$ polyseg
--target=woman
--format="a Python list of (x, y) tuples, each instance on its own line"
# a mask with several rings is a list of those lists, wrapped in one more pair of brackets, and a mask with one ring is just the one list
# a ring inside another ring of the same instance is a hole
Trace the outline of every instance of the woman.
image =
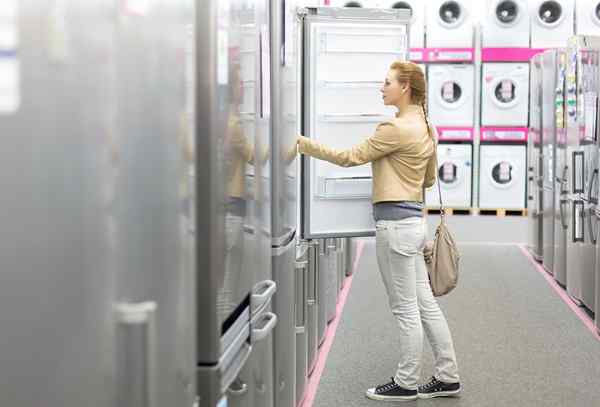
[[(389, 401), (459, 395), (461, 389), (452, 338), (445, 318), (432, 294), (423, 254), (425, 244), (426, 226), (423, 216), (423, 188), (434, 185), (436, 174), (435, 143), (425, 109), (426, 86), (423, 73), (416, 64), (408, 62), (395, 62), (391, 66), (381, 90), (384, 105), (395, 106), (398, 110), (395, 119), (381, 123), (373, 136), (347, 151), (336, 151), (300, 135), (297, 147), (301, 153), (346, 167), (372, 163), (373, 185), (373, 211), (376, 223), (376, 240), (378, 265), (388, 296), (389, 306), (400, 327), (400, 344), (401, 356), (396, 373), (390, 382), (368, 389), (366, 395), (369, 399)], [(418, 386), (421, 365), (423, 341), (423, 328), (433, 349), (435, 360), (435, 372), (428, 384)]]

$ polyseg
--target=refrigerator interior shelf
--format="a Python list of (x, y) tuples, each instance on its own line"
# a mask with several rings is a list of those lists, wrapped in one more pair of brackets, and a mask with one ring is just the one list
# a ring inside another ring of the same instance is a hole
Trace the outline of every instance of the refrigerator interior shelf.
[(386, 120), (388, 117), (378, 113), (365, 113), (363, 114), (324, 114), (319, 116), (319, 121), (322, 122), (380, 122)]
[(340, 89), (347, 88), (377, 88), (382, 86), (383, 82), (379, 80), (380, 81), (368, 81), (324, 81), (318, 82), (318, 86), (322, 88), (342, 88)]
[(322, 199), (346, 199), (371, 198), (372, 194), (372, 178), (369, 176), (357, 177), (318, 177), (318, 191), (316, 196)]

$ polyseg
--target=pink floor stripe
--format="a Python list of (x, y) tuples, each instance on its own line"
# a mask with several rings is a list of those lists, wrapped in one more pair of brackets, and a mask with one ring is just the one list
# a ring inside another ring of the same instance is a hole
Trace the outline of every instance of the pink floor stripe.
[(548, 274), (540, 264), (534, 260), (532, 256), (524, 245), (519, 245), (519, 247), (524, 254), (530, 261), (538, 272), (543, 275), (547, 282), (576, 315), (591, 332), (596, 339), (600, 341), (600, 335), (597, 331), (594, 322), (586, 312), (574, 303), (563, 288), (556, 282), (552, 276)]
[(340, 321), (345, 304), (352, 285), (353, 278), (357, 270), (358, 264), (364, 248), (365, 241), (358, 241), (353, 267), (353, 274), (346, 279), (344, 287), (340, 294), (340, 297), (337, 306), (335, 319), (328, 326), (326, 334), (326, 338), (319, 351), (319, 355), (313, 372), (308, 382), (304, 400), (301, 404), (302, 407), (312, 407), (317, 392), (321, 377), (325, 368), (327, 358), (333, 344), (338, 325)]

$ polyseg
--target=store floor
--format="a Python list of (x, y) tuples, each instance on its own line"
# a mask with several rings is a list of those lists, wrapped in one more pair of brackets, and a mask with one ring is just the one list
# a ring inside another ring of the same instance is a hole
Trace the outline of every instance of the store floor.
[[(462, 265), (459, 288), (439, 301), (448, 320), (453, 336), (464, 390), (461, 398), (424, 400), (399, 403), (382, 403), (365, 399), (364, 392), (368, 387), (387, 382), (394, 373), (399, 353), (397, 326), (389, 310), (376, 263), (374, 239), (367, 239), (318, 389), (313, 407), (399, 405), (482, 407), (501, 406), (586, 407), (600, 406), (600, 343), (553, 290), (517, 245), (465, 244), (461, 247)], [(426, 381), (432, 374), (433, 366), (430, 346), (425, 344), (422, 381)], [(456, 232), (467, 233), (466, 228)]]

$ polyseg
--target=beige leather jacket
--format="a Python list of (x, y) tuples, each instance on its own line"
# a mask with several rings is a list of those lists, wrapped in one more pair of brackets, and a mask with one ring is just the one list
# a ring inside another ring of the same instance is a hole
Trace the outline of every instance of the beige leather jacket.
[[(412, 201), (423, 202), (423, 187), (427, 188), (433, 185), (436, 179), (435, 142), (428, 134), (421, 107), (417, 105), (410, 105), (402, 115), (378, 125), (374, 135), (355, 147), (345, 151), (337, 151), (305, 137), (299, 137), (298, 152), (345, 167), (356, 166), (372, 162), (373, 192), (372, 197), (373, 203), (389, 201)], [(437, 138), (432, 127), (432, 135)]]

